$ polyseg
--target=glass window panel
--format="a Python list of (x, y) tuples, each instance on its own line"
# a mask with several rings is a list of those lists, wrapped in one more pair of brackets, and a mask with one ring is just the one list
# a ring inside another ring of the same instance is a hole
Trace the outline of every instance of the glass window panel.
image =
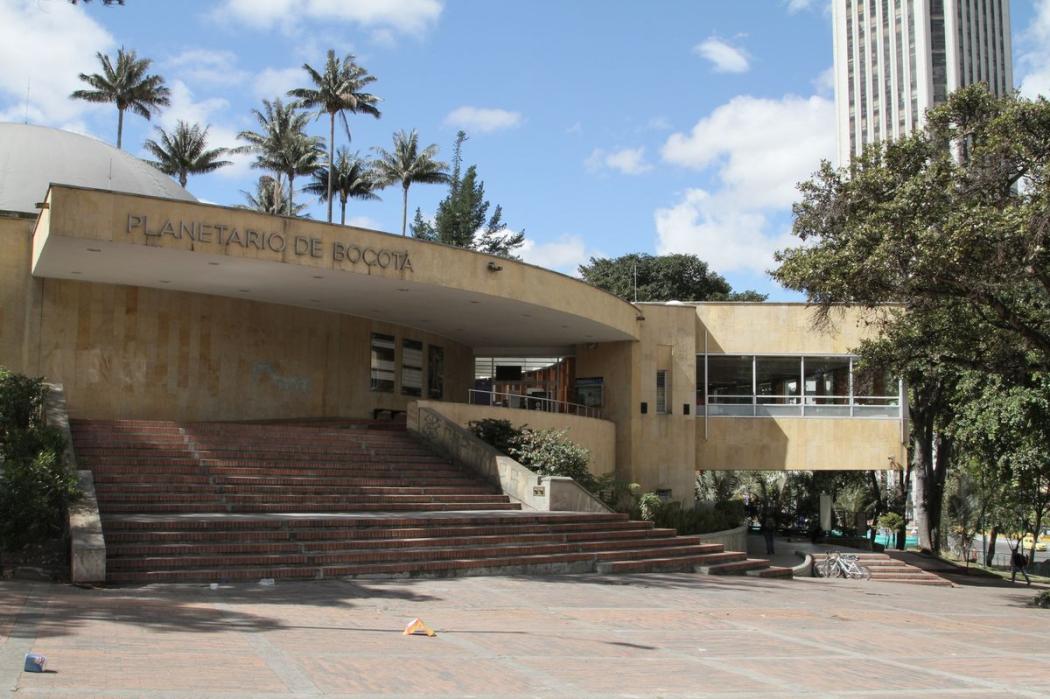
[(402, 342), (402, 361), (401, 394), (412, 396), (421, 396), (423, 380), (422, 358), (423, 342), (405, 339)]
[(749, 400), (747, 404), (713, 404), (709, 405), (707, 414), (711, 416), (754, 416), (754, 407)]
[[(720, 355), (708, 355), (708, 403), (734, 403), (740, 401), (742, 397), (744, 402), (750, 404), (753, 392), (752, 375), (752, 356)], [(702, 376), (703, 368), (701, 364), (698, 375)]]
[(757, 402), (763, 404), (795, 404), (800, 402), (801, 357), (758, 357), (755, 365), (757, 396)]
[(763, 404), (760, 397), (760, 402), (755, 409), (756, 416), (767, 416), (771, 417), (780, 416), (801, 416), (801, 404), (788, 404), (778, 399), (774, 404)]
[(805, 392), (807, 405), (849, 405), (849, 357), (806, 357), (804, 362), (805, 372)]
[(439, 400), (443, 399), (444, 374), (444, 350), (441, 346), (428, 345), (428, 352), (427, 376), (428, 394), (428, 398)]
[(372, 391), (387, 392), (393, 392), (395, 383), (395, 337), (387, 335), (373, 333), (371, 337), (371, 379), (370, 386)]
[(656, 383), (656, 414), (666, 414), (668, 410), (669, 399), (668, 370), (657, 370)]

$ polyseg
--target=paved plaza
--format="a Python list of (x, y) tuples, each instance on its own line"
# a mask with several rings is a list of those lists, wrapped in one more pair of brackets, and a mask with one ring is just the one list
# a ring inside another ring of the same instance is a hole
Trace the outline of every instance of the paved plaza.
[[(1034, 594), (1033, 588), (985, 587), (934, 588), (882, 583), (809, 579), (790, 581), (649, 574), (639, 576), (523, 578), (507, 577), (237, 585), (212, 590), (207, 586), (166, 586), (93, 590), (26, 582), (0, 582), (0, 691), (19, 697), (259, 697), (283, 695), (377, 697), (415, 696), (482, 697), (772, 697), (823, 696), (878, 697), (1050, 697), (1050, 612), (1024, 607)], [(48, 656), (48, 674), (21, 673), (23, 655), (30, 650)], [(437, 637), (402, 636), (401, 629), (416, 616), (437, 630)]]

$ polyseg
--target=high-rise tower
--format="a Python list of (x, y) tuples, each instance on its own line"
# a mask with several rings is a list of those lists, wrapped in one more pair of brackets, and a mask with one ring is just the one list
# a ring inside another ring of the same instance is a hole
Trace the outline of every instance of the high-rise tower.
[(868, 143), (898, 138), (924, 125), (926, 109), (943, 102), (957, 88), (984, 81), (995, 95), (1003, 95), (1013, 90), (1009, 0), (833, 0), (835, 93), (837, 115), (839, 164), (844, 165)]

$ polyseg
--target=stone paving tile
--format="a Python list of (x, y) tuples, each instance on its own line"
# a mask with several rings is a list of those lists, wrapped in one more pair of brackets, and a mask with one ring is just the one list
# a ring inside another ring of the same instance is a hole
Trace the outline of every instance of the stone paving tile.
[(881, 666), (876, 658), (856, 659), (851, 662), (836, 662), (825, 659), (798, 659), (788, 663), (773, 663), (761, 658), (737, 659), (736, 667), (765, 677), (783, 687), (796, 686), (812, 692), (825, 693), (852, 691), (897, 690), (944, 690), (967, 687), (967, 682), (923, 672), (917, 668), (913, 669)]
[(742, 692), (750, 693), (772, 689), (771, 685), (687, 659), (654, 658), (637, 660), (627, 663), (614, 659), (599, 659), (561, 658), (555, 663), (545, 660), (525, 658), (517, 660), (523, 665), (546, 674), (565, 686), (569, 692), (641, 697)]
[(4, 643), (10, 633), (11, 628), (22, 609), (27, 599), (27, 594), (14, 589), (11, 586), (6, 588), (0, 583), (0, 646)]
[(328, 693), (398, 694), (410, 696), (459, 696), (495, 691), (509, 695), (538, 692), (543, 686), (531, 681), (525, 674), (516, 672), (503, 665), (486, 660), (461, 658), (426, 659), (404, 656), (393, 656), (388, 663), (377, 663), (374, 659), (353, 657), (352, 651), (341, 657), (323, 656), (306, 662), (305, 669), (319, 690)]
[(1017, 683), (1023, 687), (1050, 685), (1050, 659), (1047, 655), (1048, 649), (1044, 644), (1041, 659), (1036, 660), (1026, 657), (997, 657), (977, 656), (954, 658), (929, 658), (923, 660), (923, 666), (960, 676), (992, 681), (1006, 684)]
[(225, 652), (219, 653), (188, 651), (159, 653), (152, 648), (124, 649), (116, 656), (107, 648), (86, 649), (66, 647), (59, 652), (45, 645), (33, 646), (33, 652), (42, 653), (55, 661), (50, 665), (56, 672), (43, 674), (22, 673), (17, 689), (51, 690), (66, 689), (88, 692), (103, 692), (108, 688), (148, 691), (169, 690), (185, 692), (234, 690), (270, 693), (287, 691), (287, 686), (267, 668), (266, 663), (260, 657)]
[[(201, 586), (162, 586), (99, 590), (0, 583), (0, 614), (23, 604), (30, 589), (44, 616), (32, 627), (20, 616), (18, 642), (48, 655), (56, 675), (22, 675), (19, 657), (0, 646), (0, 693), (14, 686), (25, 696), (178, 699), (185, 696), (236, 699), (290, 694), (371, 697), (403, 696), (568, 697), (789, 697), (802, 696), (939, 697), (1050, 696), (1050, 613), (1022, 607), (1012, 590), (880, 587), (812, 581), (714, 580), (686, 573), (602, 579), (597, 576), (550, 578), (475, 578), (229, 586), (213, 591)], [(418, 615), (438, 630), (437, 638), (401, 636), (404, 623)]]

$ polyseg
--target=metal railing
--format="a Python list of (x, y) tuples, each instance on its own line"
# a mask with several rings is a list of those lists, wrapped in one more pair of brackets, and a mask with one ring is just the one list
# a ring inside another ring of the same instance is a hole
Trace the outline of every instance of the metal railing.
[[(807, 395), (803, 398), (797, 395), (718, 394), (708, 396), (707, 413), (713, 416), (739, 416), (756, 417), (779, 416), (828, 417), (867, 417), (900, 418), (900, 396), (823, 396)], [(703, 390), (697, 390), (697, 415), (705, 413)]]
[(469, 389), (468, 404), (510, 408), (574, 415), (601, 419), (601, 409), (580, 404), (540, 397), (527, 395), (474, 389)]

